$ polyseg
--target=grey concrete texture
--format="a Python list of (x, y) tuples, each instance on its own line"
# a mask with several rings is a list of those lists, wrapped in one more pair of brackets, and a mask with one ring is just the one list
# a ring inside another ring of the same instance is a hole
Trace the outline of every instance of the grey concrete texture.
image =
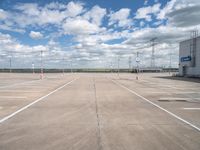
[[(147, 150), (200, 150), (200, 133), (198, 130), (149, 103), (137, 95), (118, 85), (124, 86), (145, 98), (196, 126), (200, 129), (200, 97), (200, 83), (193, 81), (175, 80), (170, 79), (169, 74), (139, 74), (139, 80), (136, 80), (136, 74), (122, 73), (118, 75), (113, 73), (101, 74), (90, 73), (92, 74), (82, 73), (80, 74), (47, 74), (45, 79), (41, 80), (37, 80), (38, 76), (14, 74), (10, 75), (13, 82), (7, 81), (0, 75), (0, 119), (1, 119), (13, 113), (43, 96), (55, 90), (55, 92), (8, 119), (0, 123), (0, 149), (5, 150), (36, 150), (34, 149), (43, 150), (71, 150)], [(74, 79), (78, 79), (63, 87), (61, 87)], [(33, 80), (35, 82), (28, 82)]]

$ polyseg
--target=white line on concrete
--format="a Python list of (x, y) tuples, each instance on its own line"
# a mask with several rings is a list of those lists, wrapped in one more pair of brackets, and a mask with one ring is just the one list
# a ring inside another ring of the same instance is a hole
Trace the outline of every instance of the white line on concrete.
[(194, 125), (191, 123), (185, 120), (171, 112), (162, 107), (147, 99), (136, 92), (119, 83), (113, 80), (110, 80), (119, 86), (125, 89), (131, 93), (132, 93), (144, 100), (149, 103), (162, 110), (174, 117), (179, 120), (192, 127), (198, 131), (200, 132), (200, 128), (195, 125)]
[(0, 123), (2, 123), (7, 120), (13, 117), (19, 113), (25, 110), (36, 103), (43, 100), (45, 98), (51, 95), (61, 89), (70, 84), (76, 80), (78, 79), (74, 79), (69, 82), (65, 84), (51, 92), (44, 96), (43, 96), (27, 105), (23, 107), (9, 115), (1, 119), (0, 118)]
[(162, 97), (158, 99), (161, 100), (173, 100), (171, 101), (175, 100), (173, 101), (178, 100), (182, 100), (191, 101), (192, 98), (188, 98), (176, 97)]
[(13, 99), (23, 99), (28, 97), (16, 96), (0, 96), (0, 98)]
[(185, 110), (200, 110), (200, 108), (182, 108)]
[[(177, 87), (175, 87), (171, 85), (162, 84), (161, 86), (175, 89), (181, 89)], [(148, 81), (149, 80), (139, 79), (141, 80), (148, 83), (153, 84), (157, 86), (158, 86), (158, 84), (154, 82)]]
[(2, 89), (4, 90), (0, 90), (0, 93), (10, 92), (21, 93), (21, 92), (24, 93), (36, 93), (41, 92), (39, 90), (37, 91), (29, 90), (31, 91), (19, 90), (13, 90), (15, 89), (11, 90), (6, 90)]
[(22, 82), (9, 85), (4, 86), (0, 86), (0, 89), (9, 87), (13, 87), (18, 85), (22, 85), (28, 83), (37, 82), (35, 81), (40, 81), (39, 78), (38, 80), (34, 80)]

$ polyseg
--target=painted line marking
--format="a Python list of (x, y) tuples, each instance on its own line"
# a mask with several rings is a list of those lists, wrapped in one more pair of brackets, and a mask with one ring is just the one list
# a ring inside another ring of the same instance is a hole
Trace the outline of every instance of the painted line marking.
[(0, 96), (0, 98), (15, 99), (23, 99), (28, 97), (26, 97), (14, 96)]
[(12, 84), (13, 85), (0, 86), (0, 89), (9, 87), (13, 87), (18, 85), (22, 85), (28, 83), (36, 82), (37, 81), (41, 81), (38, 79), (36, 80), (26, 81), (24, 82)]
[(200, 108), (182, 108), (185, 110), (200, 110)]
[(25, 110), (31, 106), (35, 104), (40, 101), (41, 101), (47, 97), (53, 94), (66, 86), (70, 84), (76, 80), (78, 79), (74, 79), (72, 80), (71, 81), (66, 83), (66, 84), (63, 85), (51, 92), (44, 96), (43, 96), (27, 105), (23, 107), (9, 115), (1, 119), (0, 118), (0, 123), (2, 123), (7, 120), (13, 117), (19, 113)]
[[(176, 87), (172, 85), (170, 85), (162, 84), (161, 86), (169, 88), (171, 88), (179, 90), (181, 88)], [(158, 86), (160, 85), (154, 82), (148, 81), (149, 80), (140, 79), (140, 80), (154, 85)]]
[(29, 90), (31, 91), (19, 90), (0, 90), (0, 93), (10, 92), (21, 93), (19, 92), (26, 93), (39, 93), (41, 91), (37, 90), (39, 91), (35, 91)]
[(136, 92), (119, 83), (111, 79), (111, 81), (118, 85), (119, 86), (125, 89), (131, 93), (139, 97), (149, 103), (160, 109), (164, 111), (175, 118), (194, 128), (195, 129), (200, 132), (200, 128), (195, 125), (194, 125), (191, 123), (185, 120), (171, 112), (160, 106), (153, 102), (142, 96)]
[(190, 100), (191, 102), (192, 98), (188, 98), (174, 97), (161, 97), (163, 98), (159, 98), (159, 100), (173, 100), (171, 101), (176, 100)]

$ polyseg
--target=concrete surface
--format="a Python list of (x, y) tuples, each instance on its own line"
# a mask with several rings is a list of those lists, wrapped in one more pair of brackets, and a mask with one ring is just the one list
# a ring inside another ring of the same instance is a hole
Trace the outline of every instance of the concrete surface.
[(200, 111), (200, 84), (197, 82), (192, 82), (181, 80), (176, 80), (163, 77), (170, 76), (167, 74), (139, 74), (139, 80), (136, 80), (136, 75), (125, 73), (119, 75), (115, 74), (94, 74), (96, 73), (86, 74), (65, 74), (64, 76), (60, 74), (47, 74), (45, 80), (38, 80), (38, 75), (26, 74), (0, 74), (0, 149), (5, 150), (36, 150), (56, 150), (129, 150), (200, 150)]

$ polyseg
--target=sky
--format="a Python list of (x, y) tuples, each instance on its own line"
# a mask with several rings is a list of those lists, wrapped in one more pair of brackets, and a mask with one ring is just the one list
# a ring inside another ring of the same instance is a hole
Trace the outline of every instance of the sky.
[(150, 67), (152, 55), (151, 39), (156, 37), (155, 44), (155, 67), (169, 67), (171, 62), (171, 67), (178, 67), (179, 55), (179, 42), (191, 38), (191, 31), (200, 29), (200, 0), (106, 0), (77, 0), (75, 1), (69, 0), (1, 0), (0, 2), (0, 68), (9, 68), (11, 63), (12, 68), (31, 68), (34, 63), (35, 68), (40, 68), (41, 62), (41, 50), (42, 52), (42, 58), (45, 68), (67, 68), (71, 67), (76, 68), (117, 68), (119, 59), (120, 68), (136, 67), (136, 53), (139, 52), (140, 67)]

